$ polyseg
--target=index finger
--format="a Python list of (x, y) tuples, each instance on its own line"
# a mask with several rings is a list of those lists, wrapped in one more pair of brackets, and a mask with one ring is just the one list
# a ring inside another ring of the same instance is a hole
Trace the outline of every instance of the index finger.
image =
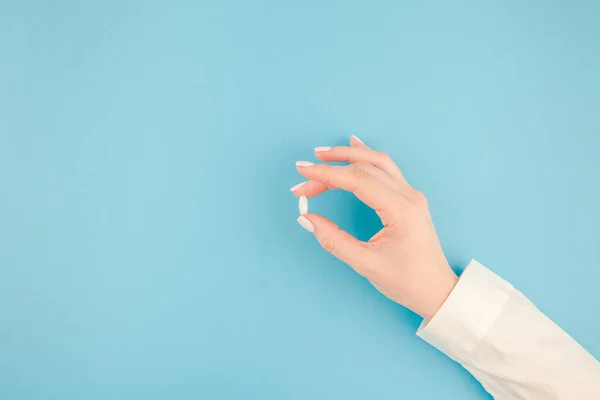
[(362, 161), (356, 163), (344, 166), (334, 166), (323, 164), (297, 163), (297, 168), (300, 174), (311, 180), (324, 183), (328, 186), (345, 190), (354, 194), (362, 201), (379, 213), (384, 223), (384, 215), (388, 215), (398, 195), (384, 184), (371, 176), (368, 172), (369, 168), (376, 168), (371, 165)]

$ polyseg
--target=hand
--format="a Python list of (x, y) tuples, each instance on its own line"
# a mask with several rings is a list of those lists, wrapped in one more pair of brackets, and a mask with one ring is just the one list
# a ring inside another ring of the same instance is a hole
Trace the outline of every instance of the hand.
[(367, 242), (362, 242), (342, 230), (329, 220), (316, 214), (303, 215), (297, 220), (304, 228), (313, 233), (324, 249), (346, 263), (372, 283), (379, 291), (392, 300), (412, 310), (428, 320), (432, 318), (451, 292), (458, 279), (451, 269), (444, 255), (432, 222), (425, 196), (409, 186), (398, 167), (387, 154), (372, 150), (357, 138), (352, 136), (349, 147), (317, 147), (314, 153), (319, 160), (327, 162), (349, 162), (348, 166), (336, 166), (300, 161), (296, 163), (299, 173), (309, 180), (291, 188), (294, 195), (311, 197), (330, 189), (342, 189), (354, 193), (358, 198), (376, 211), (384, 227)]

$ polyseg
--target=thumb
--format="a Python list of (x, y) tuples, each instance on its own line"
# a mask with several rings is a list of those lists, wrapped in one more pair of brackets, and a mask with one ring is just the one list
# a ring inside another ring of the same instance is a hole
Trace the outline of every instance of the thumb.
[(328, 219), (316, 214), (307, 214), (298, 218), (298, 223), (307, 230), (313, 233), (320, 244), (325, 250), (333, 255), (356, 270), (359, 274), (364, 275), (361, 266), (361, 260), (365, 260), (365, 255), (368, 251), (366, 243), (360, 241), (348, 233), (342, 230), (334, 223)]

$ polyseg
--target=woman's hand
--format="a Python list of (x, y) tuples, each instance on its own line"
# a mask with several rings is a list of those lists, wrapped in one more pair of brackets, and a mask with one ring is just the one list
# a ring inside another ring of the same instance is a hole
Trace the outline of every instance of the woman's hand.
[(444, 255), (432, 222), (425, 196), (409, 186), (398, 167), (387, 154), (372, 150), (353, 135), (349, 147), (319, 147), (315, 149), (316, 158), (326, 162), (350, 162), (344, 166), (334, 166), (300, 161), (296, 163), (298, 171), (309, 180), (291, 188), (294, 195), (311, 197), (330, 189), (343, 189), (351, 192), (377, 212), (384, 227), (367, 242), (362, 242), (337, 227), (334, 223), (319, 215), (309, 214), (300, 217), (298, 221), (304, 228), (313, 233), (324, 249), (350, 266), (367, 279), (385, 296), (417, 313), (428, 320), (432, 318), (453, 289), (458, 279), (451, 269)]

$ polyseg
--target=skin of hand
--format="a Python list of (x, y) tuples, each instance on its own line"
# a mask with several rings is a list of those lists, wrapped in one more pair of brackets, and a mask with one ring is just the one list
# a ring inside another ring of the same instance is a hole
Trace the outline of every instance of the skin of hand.
[(384, 227), (367, 242), (359, 241), (329, 220), (317, 214), (307, 214), (298, 218), (299, 224), (313, 234), (324, 249), (348, 265), (371, 282), (376, 289), (392, 300), (412, 310), (427, 320), (431, 320), (459, 280), (450, 267), (440, 245), (424, 195), (410, 186), (393, 160), (385, 153), (372, 150), (359, 139), (352, 135), (349, 146), (329, 147), (316, 147), (315, 156), (323, 162), (348, 162), (347, 166), (337, 166), (300, 161), (296, 163), (298, 172), (308, 180), (291, 188), (294, 195), (311, 197), (332, 189), (342, 189), (350, 192), (376, 211)]

